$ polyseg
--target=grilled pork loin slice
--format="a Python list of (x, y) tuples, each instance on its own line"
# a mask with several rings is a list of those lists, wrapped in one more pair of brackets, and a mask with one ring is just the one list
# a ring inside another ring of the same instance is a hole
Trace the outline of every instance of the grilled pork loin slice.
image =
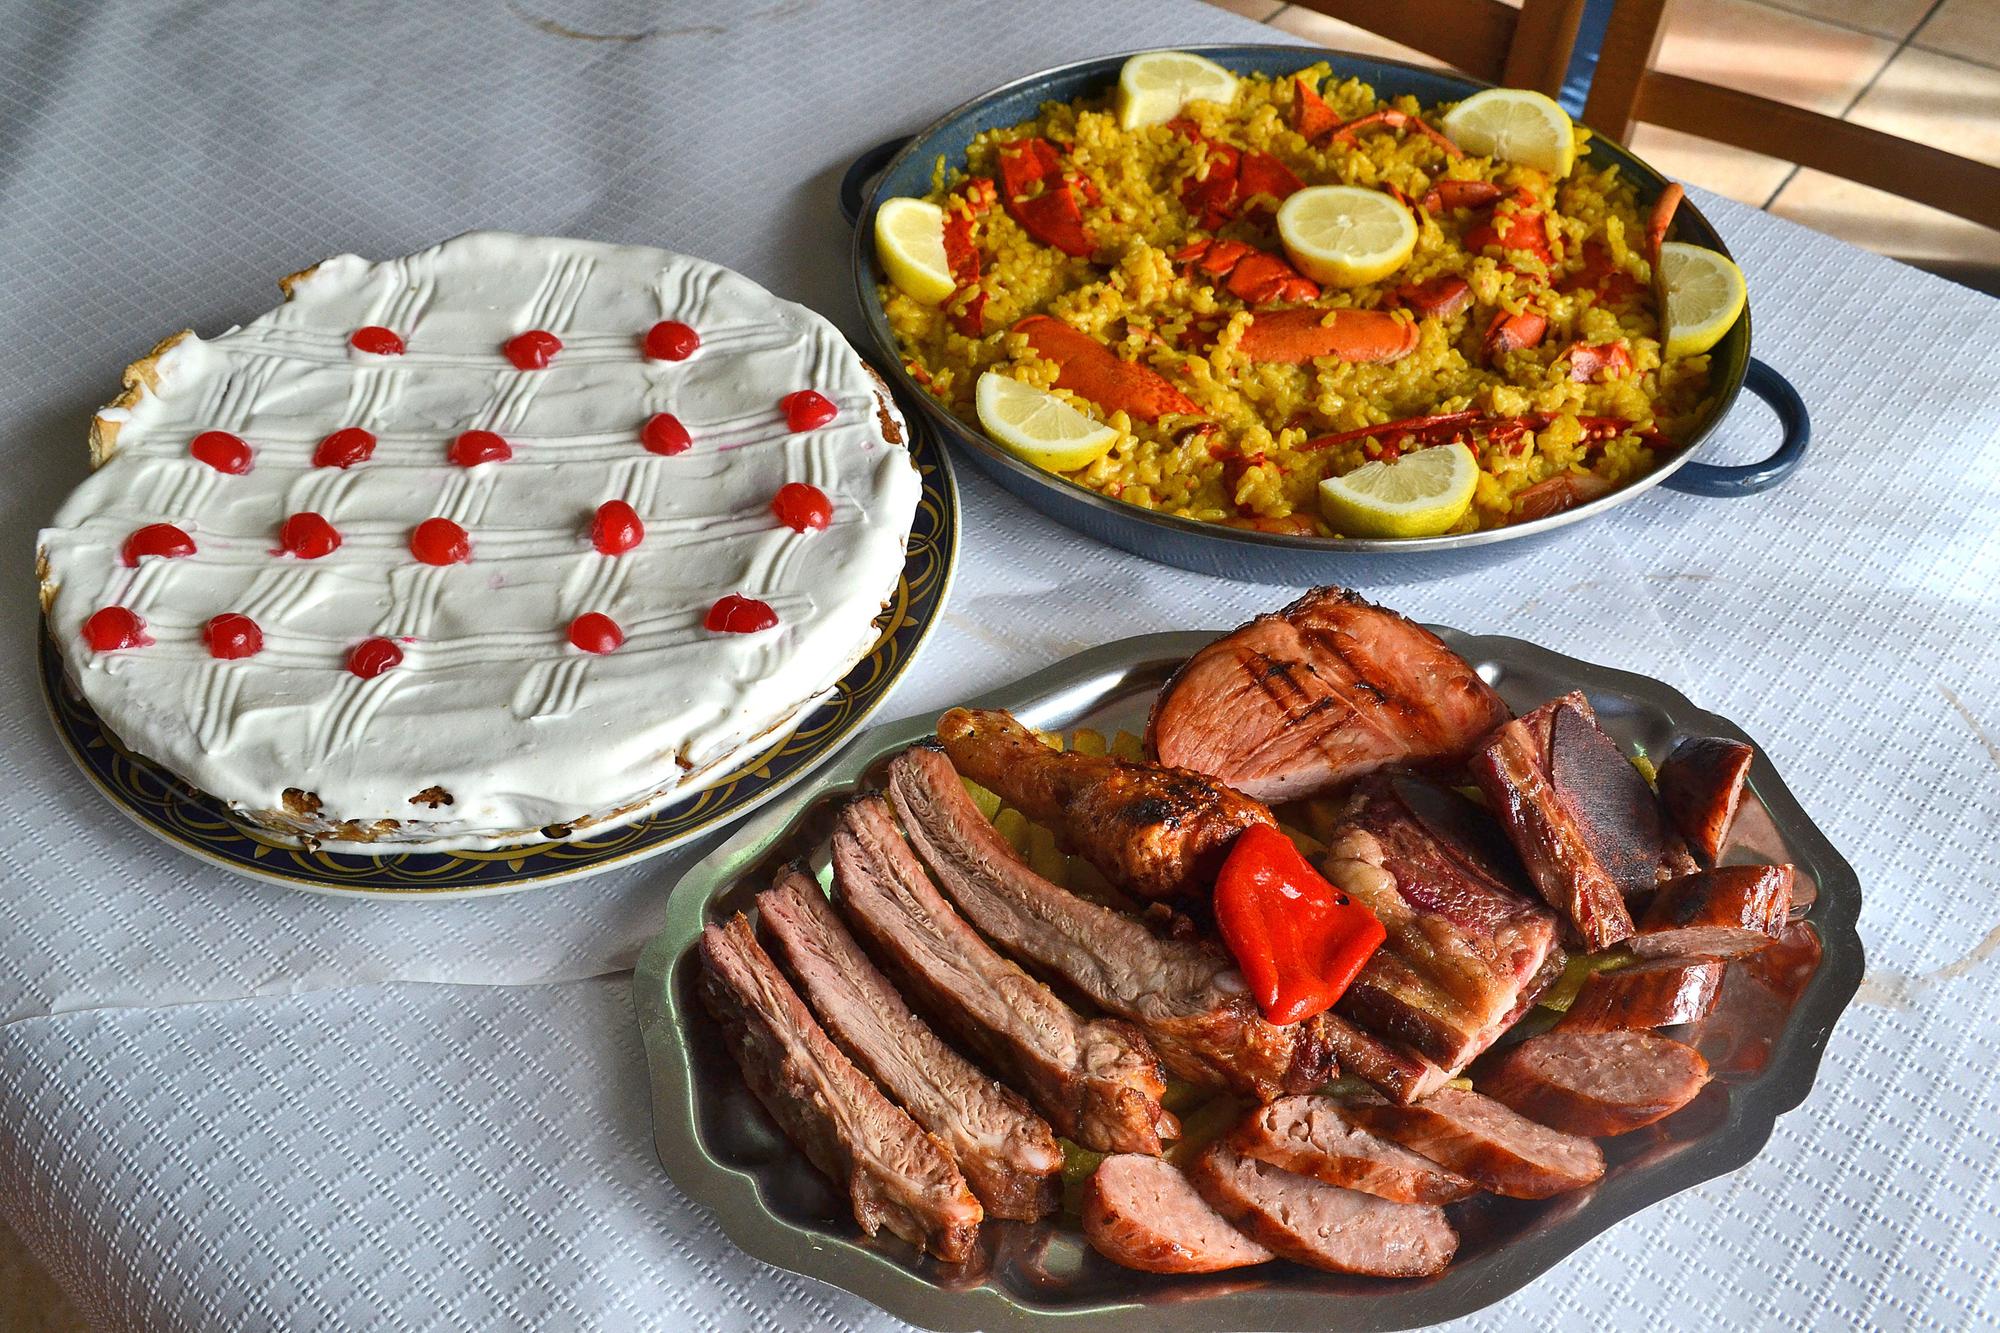
[(1032, 820), (1055, 831), (1065, 847), (1088, 860), (1113, 883), (1147, 899), (1205, 897), (1238, 833), (1252, 824), (1276, 825), (1268, 808), (1196, 772), (1052, 749), (1004, 711), (951, 709), (938, 720), (938, 736), (957, 771), (995, 793)]
[(1344, 1189), (1243, 1156), (1225, 1141), (1213, 1144), (1198, 1156), (1187, 1172), (1197, 1191), (1221, 1214), (1260, 1243), (1286, 1259), (1333, 1272), (1380, 1277), (1419, 1277), (1441, 1272), (1454, 1256), (1459, 1238), (1438, 1206), (1392, 1202), (1353, 1190)]
[(983, 1210), (947, 1153), (837, 1049), (757, 942), (747, 919), (739, 913), (725, 926), (707, 925), (700, 941), (702, 1001), (722, 1029), (749, 1088), (785, 1133), (820, 1171), (847, 1190), (856, 1220), (870, 1237), (883, 1227), (950, 1264), (970, 1256)]
[(1063, 1155), (1051, 1129), (1020, 1096), (982, 1073), (918, 1018), (855, 941), (815, 883), (796, 870), (787, 870), (757, 900), (759, 921), (827, 1031), (867, 1074), (952, 1152), (963, 1175), (990, 1215), (1032, 1222), (1055, 1210)]
[(978, 930), (1014, 958), (1066, 982), (1098, 1006), (1140, 1026), (1169, 1071), (1199, 1085), (1236, 1088), (1260, 1100), (1321, 1085), (1332, 1076), (1332, 1059), (1315, 1023), (1276, 1026), (1263, 1019), (1231, 957), (1208, 941), (1160, 938), (1139, 920), (1082, 898), (1040, 877), (1022, 861), (976, 806), (945, 755), (920, 747), (899, 755), (889, 767), (888, 794), (910, 843), (953, 903)]
[(1165, 1089), (1155, 1054), (1139, 1030), (1119, 1020), (1084, 1020), (1013, 963), (996, 954), (940, 895), (896, 827), (890, 807), (881, 797), (864, 797), (844, 809), (833, 836), (834, 880), (847, 916), (878, 957), (892, 964), (907, 992), (1039, 1109), (1060, 1134), (1096, 1151), (1158, 1154), (1163, 1140), (1178, 1137), (1178, 1123), (1159, 1103)]
[(1401, 1203), (1443, 1204), (1467, 1197), (1479, 1189), (1471, 1180), (1446, 1170), (1421, 1155), (1358, 1126), (1342, 1103), (1324, 1095), (1287, 1096), (1254, 1111), (1229, 1137), (1230, 1146), (1243, 1155), (1333, 1185)]
[(1552, 1031), (1530, 1039), (1505, 1053), (1479, 1086), (1488, 1095), (1536, 1121), (1576, 1135), (1615, 1136), (1654, 1123), (1691, 1102), (1709, 1080), (1709, 1066), (1693, 1048), (1649, 1032), (1592, 1033)]
[(1458, 763), (1510, 713), (1475, 670), (1426, 629), (1343, 588), (1315, 589), (1274, 615), (1261, 616), (1195, 653), (1161, 692), (1148, 723), (1147, 743), (1161, 763), (1206, 773), (1255, 798), (1276, 802), (1312, 796), (1391, 764)]
[(1584, 1032), (1643, 1030), (1694, 1022), (1704, 1018), (1714, 1009), (1726, 968), (1724, 960), (1712, 957), (1655, 959), (1622, 968), (1594, 973), (1586, 980), (1557, 1030)]
[(1318, 1017), (1323, 1035), (1342, 1071), (1365, 1080), (1395, 1102), (1408, 1103), (1422, 1099), (1443, 1086), (1452, 1077), (1447, 1071), (1409, 1049), (1387, 1041), (1329, 1010)]
[(1453, 825), (1469, 825), (1475, 810), (1455, 794), (1412, 781), (1378, 775), (1363, 781), (1331, 836), (1320, 866), (1329, 879), (1371, 910), (1387, 929), (1387, 939), (1355, 977), (1336, 1006), (1343, 1016), (1455, 1073), (1488, 1047), (1530, 1004), (1555, 974), (1548, 964), (1559, 959), (1556, 917), (1545, 906), (1504, 883), (1467, 837), (1455, 833)]
[(1626, 943), (1633, 952), (1649, 957), (1703, 955), (1732, 959), (1764, 948), (1783, 931), (1788, 919), (1796, 875), (1792, 865), (1747, 865), (1714, 868), (1673, 880), (1663, 886), (1648, 909), (1634, 937)]
[(1100, 1254), (1127, 1268), (1156, 1273), (1207, 1273), (1268, 1262), (1273, 1256), (1270, 1251), (1236, 1229), (1201, 1197), (1180, 1170), (1161, 1158), (1134, 1154), (1116, 1154), (1103, 1159), (1086, 1187), (1081, 1219), (1087, 1240)]
[(1735, 818), (1754, 758), (1753, 747), (1735, 740), (1712, 737), (1689, 737), (1679, 743), (1657, 770), (1658, 794), (1672, 823), (1703, 864), (1712, 865), (1718, 861)]
[(1513, 1198), (1538, 1199), (1586, 1187), (1601, 1178), (1606, 1167), (1600, 1149), (1588, 1138), (1568, 1134), (1523, 1117), (1491, 1097), (1447, 1087), (1413, 1106), (1400, 1106), (1370, 1101), (1350, 1102), (1348, 1113), (1358, 1124), (1415, 1151), (1493, 1193)]

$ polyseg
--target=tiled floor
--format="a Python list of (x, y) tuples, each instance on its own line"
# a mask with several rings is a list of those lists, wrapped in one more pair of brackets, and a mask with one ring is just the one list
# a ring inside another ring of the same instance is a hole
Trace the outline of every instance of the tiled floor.
[[(2000, 0), (1670, 0), (1658, 67), (1802, 106), (2000, 166)], [(2000, 291), (2000, 233), (1887, 194), (1771, 158), (1642, 124), (1631, 137), (1632, 149), (1666, 173), (1880, 252), (1904, 258), (1990, 290)], [(1440, 63), (1347, 24), (1280, 0), (1210, 0), (1291, 36), (1334, 47), (1434, 64)]]

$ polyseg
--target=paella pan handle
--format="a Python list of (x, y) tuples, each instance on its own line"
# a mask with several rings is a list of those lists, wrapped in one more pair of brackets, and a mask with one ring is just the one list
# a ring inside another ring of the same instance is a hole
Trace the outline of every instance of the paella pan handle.
[(1746, 368), (1743, 384), (1769, 405), (1778, 417), (1784, 433), (1778, 449), (1763, 461), (1733, 466), (1688, 462), (1661, 483), (1669, 489), (1690, 494), (1725, 497), (1753, 494), (1772, 488), (1787, 479), (1802, 462), (1812, 435), (1809, 414), (1802, 398), (1791, 383), (1765, 363), (1752, 357)]
[(841, 211), (850, 228), (858, 223), (865, 200), (864, 185), (886, 166), (914, 136), (898, 136), (869, 148), (856, 157), (844, 173), (839, 186), (838, 198)]

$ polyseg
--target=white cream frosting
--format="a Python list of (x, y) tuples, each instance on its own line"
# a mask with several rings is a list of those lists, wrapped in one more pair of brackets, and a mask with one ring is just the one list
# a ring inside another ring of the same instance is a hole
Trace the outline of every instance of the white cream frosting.
[[(278, 810), (287, 787), (317, 793), (325, 820), (402, 821), (404, 839), (439, 848), (489, 845), (495, 835), (603, 815), (717, 771), (836, 684), (874, 641), (873, 620), (897, 583), (920, 486), (906, 449), (884, 438), (874, 379), (828, 321), (719, 266), (654, 249), (476, 232), (400, 260), (330, 259), (297, 284), (289, 303), (209, 341), (185, 336), (157, 360), (157, 388), (102, 416), (117, 423), (114, 452), (63, 506), (40, 538), (54, 595), (48, 618), (72, 679), (124, 743), (242, 811)], [(470, 563), (433, 568), (410, 556), (409, 531), (429, 516), (451, 517), (470, 533)], [(301, 510), (322, 513), (344, 537), (339, 550), (316, 561), (275, 554), (280, 521)], [(770, 513), (772, 495), (791, 480), (817, 485), (834, 505), (829, 529), (796, 534)], [(597, 507), (611, 498), (630, 502), (646, 526), (642, 544), (615, 558), (594, 551), (589, 530)], [(137, 611), (154, 643), (105, 654), (83, 642), (83, 621), (107, 604)], [(124, 567), (120, 549), (135, 528), (171, 522), (194, 538), (196, 555)], [(209, 656), (201, 629), (223, 611), (250, 615), (265, 636), (258, 655), (228, 662)], [(729, 592), (769, 602), (780, 625), (748, 636), (703, 629), (709, 606)], [(189, 457), (191, 437), (213, 428), (239, 435), (254, 450), (251, 472), (232, 477)], [(379, 439), (371, 459), (344, 470), (311, 466), (316, 443), (341, 426), (364, 426)], [(466, 429), (494, 430), (512, 445), (513, 459), (466, 470), (446, 461), (449, 443)], [(646, 360), (640, 339), (660, 319), (689, 323), (703, 341), (685, 362)], [(619, 651), (591, 656), (569, 645), (570, 620), (589, 610), (609, 614), (626, 635)], [(519, 372), (500, 353), (506, 339), (537, 327), (564, 343), (548, 370)], [(370, 681), (344, 669), (352, 645), (375, 635), (403, 640), (404, 662)], [(779, 399), (812, 388), (838, 404), (832, 425), (790, 432)], [(681, 455), (657, 456), (640, 446), (640, 425), (663, 410), (680, 418), (694, 441)], [(348, 335), (373, 324), (401, 334), (406, 354), (384, 357), (354, 351)], [(454, 803), (432, 811), (411, 798), (438, 786)]]

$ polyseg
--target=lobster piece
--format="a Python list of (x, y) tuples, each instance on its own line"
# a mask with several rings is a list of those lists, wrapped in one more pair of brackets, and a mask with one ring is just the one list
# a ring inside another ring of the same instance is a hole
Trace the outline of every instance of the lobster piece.
[[(1552, 262), (1541, 210), (1537, 207), (1532, 191), (1519, 187), (1505, 199), (1496, 203), (1494, 212), (1464, 234), (1464, 243), (1469, 250), (1479, 252), (1491, 247), (1531, 254), (1546, 266)], [(1510, 202), (1512, 206), (1503, 212), (1500, 205)]]
[(1661, 251), (1674, 216), (1686, 193), (1678, 182), (1669, 182), (1655, 203), (1649, 214), (1645, 239), (1645, 252), (1649, 263), (1657, 270)]
[(1397, 287), (1390, 294), (1389, 300), (1391, 305), (1409, 309), (1420, 318), (1430, 317), (1449, 319), (1464, 311), (1471, 304), (1472, 292), (1469, 282), (1457, 275), (1445, 274), (1421, 282)]
[(1598, 304), (1616, 304), (1628, 301), (1641, 290), (1640, 285), (1632, 275), (1616, 265), (1608, 245), (1593, 238), (1583, 244), (1583, 264), (1579, 269), (1565, 276), (1555, 284), (1558, 291), (1565, 293), (1587, 290), (1594, 292)]
[(1577, 382), (1596, 382), (1608, 376), (1621, 376), (1631, 373), (1633, 363), (1628, 347), (1623, 341), (1602, 344), (1590, 344), (1579, 342), (1572, 345), (1565, 354), (1570, 360), (1570, 380)]
[(1244, 333), (1238, 348), (1253, 361), (1298, 365), (1328, 355), (1352, 363), (1377, 363), (1397, 360), (1413, 351), (1419, 341), (1416, 327), (1386, 311), (1344, 309), (1329, 311), (1309, 305), (1257, 315)]
[(1208, 276), (1226, 279), (1225, 289), (1248, 304), (1309, 301), (1318, 297), (1321, 289), (1282, 258), (1241, 241), (1215, 238), (1195, 241), (1172, 256), (1177, 261), (1187, 263)]
[(1441, 179), (1424, 195), (1421, 202), (1426, 212), (1437, 213), (1461, 209), (1479, 209), (1496, 203), (1504, 194), (1503, 188), (1491, 181), (1451, 179)]
[(1183, 205), (1203, 228), (1214, 231), (1236, 217), (1248, 200), (1261, 196), (1281, 201), (1304, 186), (1302, 181), (1278, 159), (1267, 152), (1243, 150), (1204, 136), (1195, 122), (1183, 117), (1169, 122), (1170, 129), (1207, 147), (1205, 175), (1191, 176), (1180, 186)]
[(1300, 75), (1295, 78), (1296, 91), (1291, 110), (1291, 127), (1310, 143), (1316, 143), (1330, 135), (1340, 127), (1339, 118), (1319, 94), (1305, 75)]
[(1513, 497), (1512, 521), (1524, 522), (1547, 517), (1599, 498), (1615, 489), (1614, 484), (1590, 473), (1564, 472), (1527, 488)]
[(979, 253), (974, 242), (975, 220), (991, 207), (997, 196), (997, 188), (990, 178), (976, 177), (968, 180), (957, 190), (945, 209), (944, 242), (947, 262), (957, 287), (947, 304), (947, 316), (958, 331), (968, 337), (980, 337), (985, 333), (983, 312), (987, 297), (986, 292), (978, 287), (981, 270)]
[(1473, 411), (1459, 412), (1413, 417), (1309, 439), (1298, 447), (1301, 452), (1315, 451), (1371, 437), (1386, 446), (1398, 445), (1405, 441), (1416, 440), (1429, 444), (1448, 442), (1471, 432), (1483, 422), (1493, 420)]
[(1096, 339), (1052, 317), (1034, 314), (1016, 324), (1013, 331), (1025, 334), (1036, 355), (1060, 367), (1055, 386), (1072, 391), (1109, 411), (1123, 411), (1135, 418), (1150, 422), (1166, 414), (1200, 415), (1200, 407), (1157, 372), (1141, 364), (1123, 360)]
[(1056, 147), (1044, 138), (1018, 140), (999, 148), (1001, 200), (1009, 215), (1037, 241), (1075, 257), (1089, 257), (1096, 249), (1082, 218), (1078, 192), (1090, 193), (1093, 187), (1063, 170)]
[(1464, 156), (1463, 151), (1451, 140), (1418, 117), (1393, 107), (1385, 107), (1355, 118), (1336, 127), (1331, 136), (1331, 141), (1352, 144), (1357, 134), (1367, 129), (1395, 133), (1417, 132), (1430, 140), (1449, 156), (1455, 158)]
[(1546, 333), (1549, 323), (1546, 317), (1534, 311), (1511, 314), (1503, 310), (1497, 313), (1482, 338), (1483, 358), (1490, 364), (1496, 361), (1502, 354), (1539, 345)]

